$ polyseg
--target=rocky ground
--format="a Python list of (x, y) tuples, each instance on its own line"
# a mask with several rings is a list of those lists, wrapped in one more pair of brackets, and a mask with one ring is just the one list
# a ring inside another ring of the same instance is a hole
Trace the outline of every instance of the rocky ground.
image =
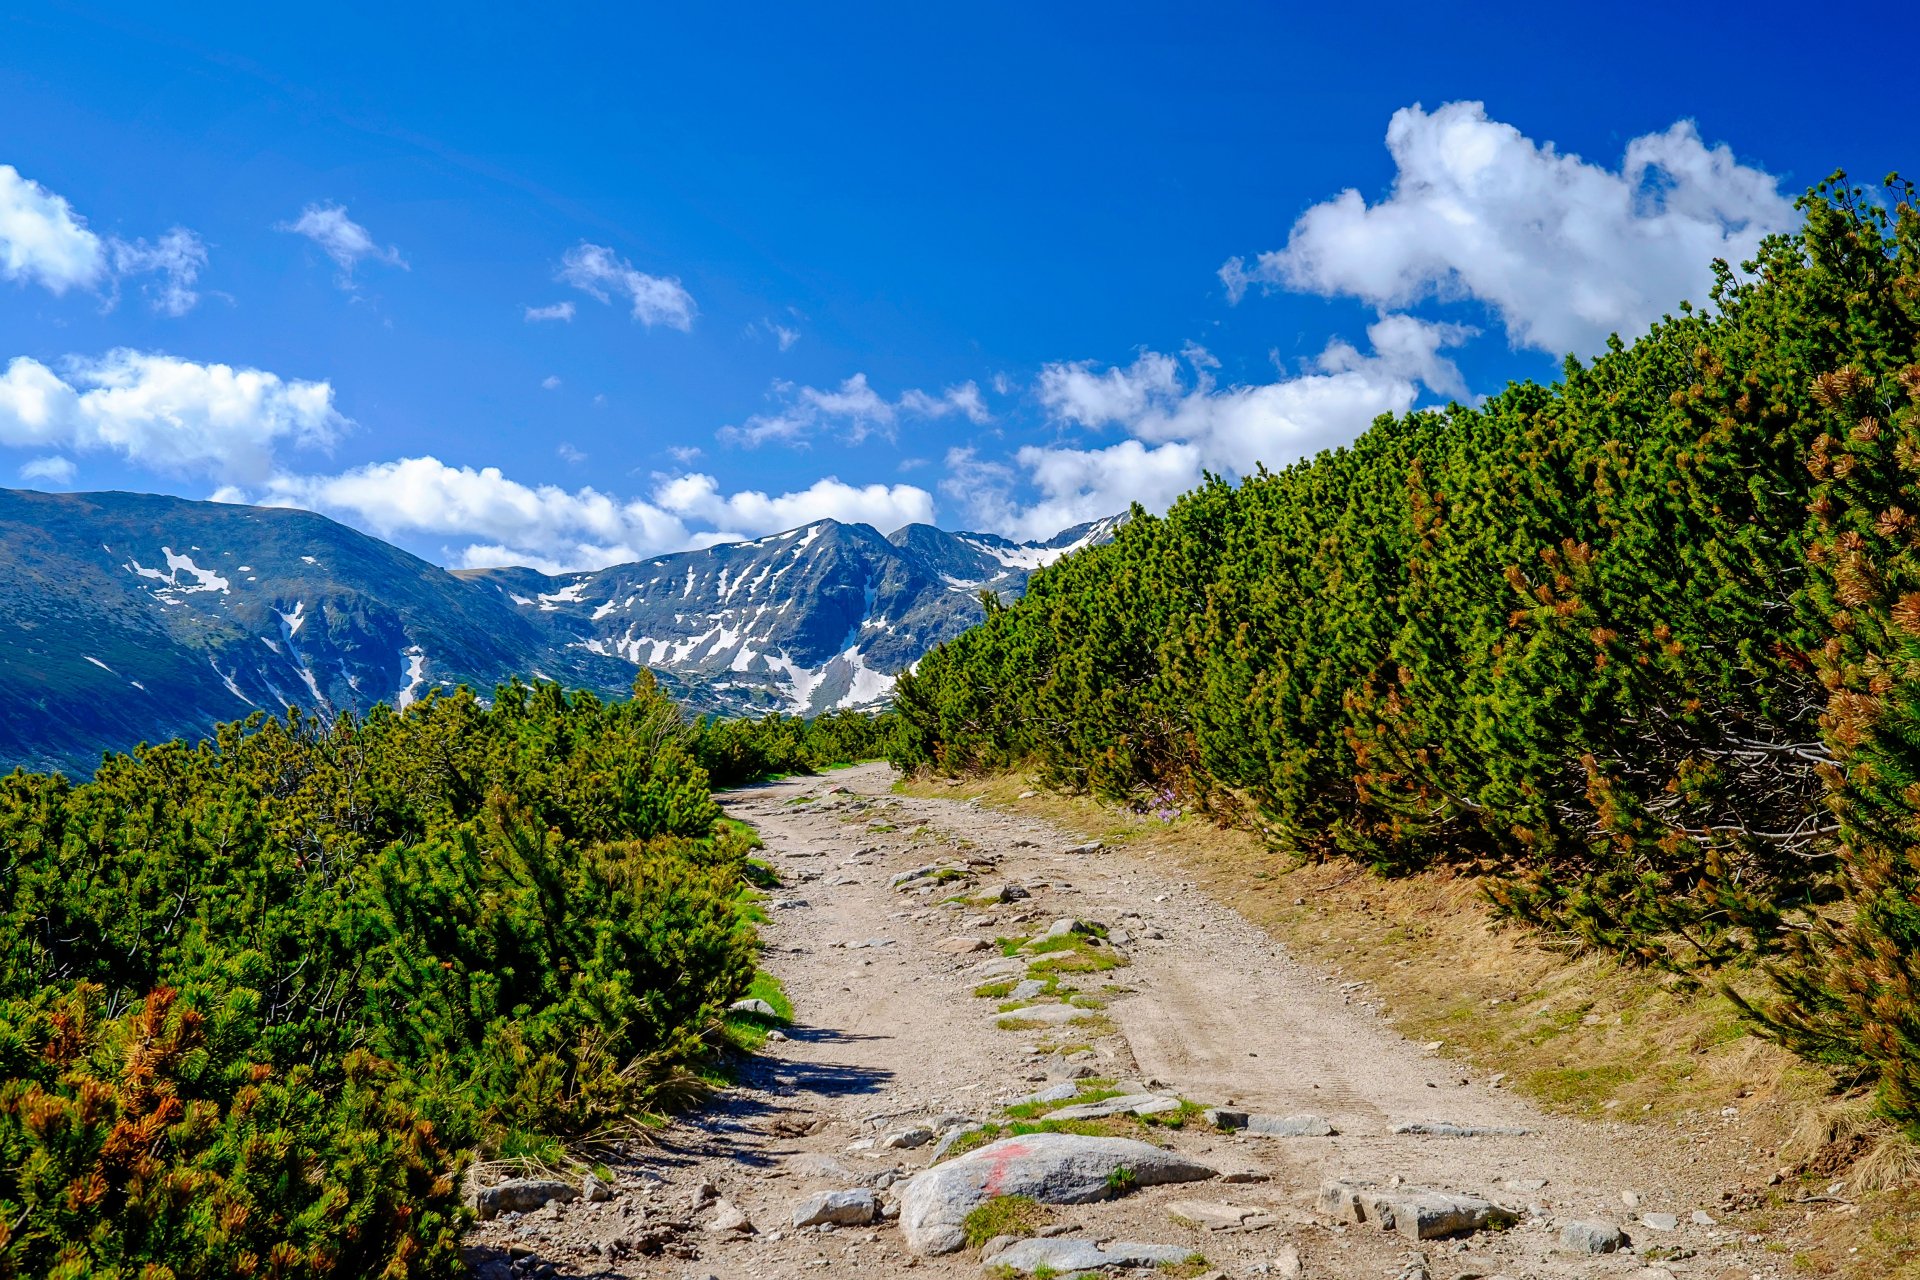
[[(890, 770), (875, 765), (729, 793), (727, 811), (759, 828), (783, 885), (769, 896), (766, 966), (786, 983), (795, 1018), (750, 1064), (740, 1085), (614, 1167), (612, 1185), (494, 1186), (472, 1244), (483, 1274), (786, 1280), (814, 1276), (1134, 1274), (1440, 1280), (1605, 1277), (1746, 1280), (1788, 1274), (1786, 1258), (1733, 1226), (1735, 1136), (1553, 1118), (1503, 1089), (1501, 1076), (1466, 1076), (1438, 1045), (1407, 1042), (1374, 1013), (1367, 989), (1295, 961), (1240, 916), (1136, 855), (1083, 846), (1041, 823), (952, 801), (892, 796)], [(1023, 1133), (1045, 1119), (1055, 1133)]]

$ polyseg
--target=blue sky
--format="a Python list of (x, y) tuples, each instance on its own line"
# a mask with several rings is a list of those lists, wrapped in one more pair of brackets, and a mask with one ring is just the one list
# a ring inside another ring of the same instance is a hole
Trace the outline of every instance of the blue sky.
[[(71, 489), (129, 488), (311, 506), (445, 563), (585, 567), (831, 517), (1040, 535), (1140, 500), (1158, 509), (1207, 469), (1236, 474), (1352, 439), (1377, 412), (1490, 393), (1701, 295), (1709, 262), (1792, 222), (1791, 197), (1839, 166), (1868, 181), (1913, 162), (1909, 121), (1809, 76), (1803, 25), (1746, 5), (1642, 17), (1542, 7), (1171, 5), (744, 6), (523, 13), (503, 7), (13, 6), (0, 26), (0, 483)], [(1920, 22), (1882, 19), (1877, 41), (1905, 48)], [(1898, 68), (1868, 98), (1900, 102), (1916, 85)]]

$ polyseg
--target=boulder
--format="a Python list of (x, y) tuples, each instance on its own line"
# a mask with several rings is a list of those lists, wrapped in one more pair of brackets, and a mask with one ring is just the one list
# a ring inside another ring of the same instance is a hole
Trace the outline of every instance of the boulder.
[(1042, 1203), (1064, 1204), (1088, 1203), (1106, 1199), (1126, 1185), (1148, 1186), (1213, 1178), (1215, 1170), (1179, 1154), (1131, 1139), (1044, 1133), (1001, 1139), (915, 1175), (901, 1190), (901, 1226), (908, 1248), (916, 1254), (949, 1254), (965, 1244), (961, 1224), (968, 1214), (991, 1198), (1022, 1194)]
[(1625, 1233), (1614, 1223), (1594, 1220), (1576, 1220), (1565, 1222), (1560, 1231), (1560, 1244), (1563, 1249), (1577, 1254), (1596, 1255), (1616, 1252), (1629, 1242)]
[(1021, 1240), (991, 1256), (991, 1266), (1025, 1274), (1065, 1275), (1108, 1268), (1152, 1267), (1183, 1262), (1194, 1255), (1194, 1249), (1185, 1245), (1160, 1245), (1118, 1241), (1099, 1245), (1090, 1240), (1049, 1238)]
[(879, 1214), (879, 1201), (874, 1191), (868, 1188), (822, 1192), (805, 1198), (795, 1206), (792, 1216), (792, 1227), (800, 1228), (827, 1223), (838, 1225), (865, 1225), (875, 1221)]
[(1278, 1137), (1320, 1137), (1331, 1136), (1336, 1132), (1324, 1118), (1309, 1114), (1286, 1116), (1256, 1115), (1249, 1116), (1243, 1128), (1249, 1134)]
[(1366, 1181), (1334, 1180), (1321, 1185), (1318, 1204), (1321, 1212), (1356, 1223), (1371, 1223), (1414, 1242), (1477, 1231), (1495, 1220), (1499, 1212), (1491, 1203), (1476, 1197), (1410, 1185), (1384, 1187)]
[(527, 1213), (541, 1208), (551, 1201), (570, 1202), (578, 1198), (578, 1192), (570, 1183), (552, 1179), (519, 1178), (477, 1190), (471, 1202), (479, 1218), (486, 1221), (504, 1212)]
[(1048, 1113), (1047, 1120), (1089, 1120), (1124, 1114), (1145, 1115), (1178, 1110), (1181, 1104), (1179, 1098), (1162, 1095), (1145, 1093), (1123, 1095), (1095, 1102), (1065, 1107)]

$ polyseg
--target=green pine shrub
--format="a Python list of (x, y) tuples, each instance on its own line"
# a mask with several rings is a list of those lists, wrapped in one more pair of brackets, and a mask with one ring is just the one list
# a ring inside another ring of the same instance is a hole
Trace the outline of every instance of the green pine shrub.
[(196, 747), (174, 742), (108, 758), (90, 783), (19, 772), (0, 780), (0, 1230), (0, 1276), (443, 1275), (454, 1269), (462, 1216), (452, 1187), (465, 1162), (508, 1141), (601, 1139), (684, 1096), (728, 1006), (754, 977), (754, 941), (743, 876), (748, 840), (718, 821), (693, 729), (644, 676), (630, 701), (610, 704), (549, 685), (502, 687), (488, 705), (464, 691), (333, 723), (255, 717)]
[(1132, 803), (1171, 792), (1181, 806), (1254, 827), (1299, 856), (1352, 855), (1390, 874), (1446, 863), (1477, 874), (1494, 904), (1574, 947), (1603, 947), (1692, 982), (1755, 963), (1777, 976), (1783, 998), (1755, 1015), (1800, 1051), (1879, 1086), (1889, 1112), (1920, 1127), (1920, 665), (1919, 432), (1912, 405), (1920, 343), (1920, 231), (1904, 184), (1873, 194), (1835, 180), (1803, 198), (1804, 227), (1770, 239), (1740, 271), (1720, 262), (1711, 296), (1585, 364), (1570, 358), (1556, 385), (1515, 384), (1483, 403), (1381, 418), (1349, 446), (1233, 486), (1213, 478), (1156, 519), (1138, 510), (1112, 543), (1075, 554), (1036, 576), (1026, 597), (930, 655), (899, 683), (896, 763), (959, 770), (1036, 764), (1052, 784)]

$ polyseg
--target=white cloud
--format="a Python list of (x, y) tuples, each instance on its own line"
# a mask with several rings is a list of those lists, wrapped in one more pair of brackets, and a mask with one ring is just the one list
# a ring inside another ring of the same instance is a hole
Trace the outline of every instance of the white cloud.
[(524, 316), (525, 322), (532, 323), (555, 321), (572, 322), (576, 313), (575, 304), (569, 300), (541, 307), (526, 307)]
[(560, 377), (556, 375), (549, 375), (541, 381), (540, 386), (544, 389), (549, 391), (558, 389), (562, 385), (562, 381)]
[(290, 223), (278, 224), (276, 229), (301, 235), (314, 242), (340, 269), (339, 285), (344, 289), (352, 290), (354, 272), (360, 262), (369, 260), (403, 269), (410, 269), (395, 246), (380, 247), (365, 227), (349, 218), (345, 206), (336, 204), (311, 204), (304, 208), (299, 218)]
[(37, 480), (60, 485), (70, 484), (78, 469), (70, 459), (56, 454), (33, 459), (19, 467), (18, 474), (24, 480)]
[(779, 531), (824, 518), (872, 523), (884, 529), (933, 517), (932, 495), (907, 485), (854, 487), (826, 477), (800, 492), (772, 496), (756, 491), (724, 494), (714, 477), (698, 474), (658, 478), (648, 499), (625, 499), (588, 487), (570, 491), (555, 485), (527, 485), (506, 477), (498, 468), (454, 467), (429, 456), (368, 465), (330, 476), (275, 475), (252, 494), (229, 488), (218, 497), (298, 506), (341, 515), (385, 537), (426, 534), (450, 539), (454, 562), (468, 566), (523, 564), (550, 572), (595, 568), (704, 545)]
[(273, 373), (218, 364), (201, 364), (162, 354), (116, 349), (97, 359), (70, 357), (61, 363), (62, 375), (27, 356), (13, 359), (0, 379), (0, 446), (113, 452), (137, 464), (170, 473), (204, 475), (231, 482), (258, 481), (273, 472), (275, 447), (285, 442), (305, 447), (328, 445), (349, 423), (334, 407), (332, 386), (325, 382), (283, 380)]
[(1490, 120), (1481, 103), (1463, 101), (1428, 113), (1416, 104), (1393, 114), (1386, 141), (1399, 171), (1390, 197), (1371, 206), (1353, 189), (1310, 209), (1294, 224), (1285, 248), (1260, 254), (1253, 266), (1236, 257), (1220, 269), (1230, 297), (1236, 301), (1250, 284), (1353, 296), (1382, 307), (1402, 307), (1427, 298), (1480, 300), (1499, 315), (1513, 344), (1557, 353), (1597, 351), (1612, 331), (1630, 340), (1684, 299), (1706, 300), (1713, 258), (1749, 259), (1765, 234), (1790, 228), (1798, 217), (1770, 174), (1738, 163), (1727, 146), (1706, 147), (1691, 121), (1631, 140), (1617, 172), (1537, 144), (1510, 125)]
[(935, 514), (932, 495), (917, 486), (873, 484), (852, 487), (831, 476), (820, 479), (804, 490), (772, 497), (756, 490), (723, 495), (712, 475), (690, 474), (663, 481), (655, 490), (654, 501), (676, 514), (751, 536), (793, 528), (826, 517), (846, 523), (866, 523), (886, 532), (909, 523), (931, 522)]
[(108, 272), (106, 247), (65, 199), (19, 173), (12, 165), (0, 165), (0, 274), (12, 281), (37, 283), (58, 295), (74, 287), (89, 288), (101, 282)]
[(980, 426), (992, 419), (977, 384), (970, 381), (947, 388), (938, 394), (910, 388), (895, 401), (889, 401), (871, 386), (864, 372), (857, 372), (830, 391), (783, 381), (775, 382), (771, 392), (782, 402), (774, 412), (749, 418), (744, 424), (725, 426), (716, 433), (721, 442), (750, 448), (771, 442), (803, 446), (820, 426), (838, 427), (846, 443), (857, 444), (876, 432), (891, 438), (897, 424), (904, 418), (931, 420), (959, 415)]
[[(964, 505), (973, 524), (1025, 538), (1049, 536), (1063, 528), (1123, 510), (1134, 500), (1159, 511), (1200, 482), (1205, 472), (1240, 477), (1261, 464), (1276, 468), (1353, 439), (1382, 413), (1404, 413), (1418, 401), (1422, 386), (1456, 396), (1465, 390), (1458, 369), (1440, 353), (1470, 337), (1471, 329), (1388, 315), (1368, 328), (1370, 353), (1336, 341), (1297, 375), (1258, 385), (1218, 386), (1216, 360), (1205, 349), (1190, 345), (1178, 356), (1143, 350), (1129, 366), (1102, 368), (1089, 361), (1046, 365), (1036, 381), (1035, 396), (1061, 427), (1102, 431), (1118, 427), (1128, 438), (1092, 449), (1065, 444), (1021, 447), (1009, 463), (987, 460), (968, 447), (949, 451), (944, 491)], [(1037, 492), (1037, 500), (1022, 501), (1023, 485)]]
[(587, 460), (588, 454), (569, 443), (563, 441), (556, 448), (557, 455), (564, 461), (570, 464), (578, 464)]
[(102, 238), (90, 230), (66, 199), (25, 177), (10, 165), (0, 165), (0, 277), (19, 282), (35, 282), (59, 296), (72, 288), (116, 286), (119, 278), (158, 272), (164, 279), (145, 288), (154, 311), (177, 317), (191, 310), (200, 298), (192, 287), (207, 263), (207, 250), (195, 232), (176, 226), (150, 245), (143, 239)]
[(639, 271), (607, 247), (584, 242), (565, 254), (557, 278), (606, 304), (615, 293), (628, 299), (633, 318), (650, 327), (659, 324), (689, 332), (697, 309), (693, 298), (677, 278), (655, 276)]
[(800, 331), (769, 320), (768, 325), (776, 340), (779, 351), (784, 352), (789, 351), (801, 337)]
[(680, 463), (685, 466), (703, 455), (703, 449), (698, 446), (677, 445), (668, 447), (667, 453)]
[(150, 246), (143, 238), (130, 242), (115, 239), (111, 244), (114, 270), (122, 276), (157, 273), (165, 278), (145, 289), (153, 310), (174, 317), (185, 315), (198, 303), (199, 295), (193, 287), (208, 261), (206, 246), (195, 233), (183, 227), (174, 227)]

